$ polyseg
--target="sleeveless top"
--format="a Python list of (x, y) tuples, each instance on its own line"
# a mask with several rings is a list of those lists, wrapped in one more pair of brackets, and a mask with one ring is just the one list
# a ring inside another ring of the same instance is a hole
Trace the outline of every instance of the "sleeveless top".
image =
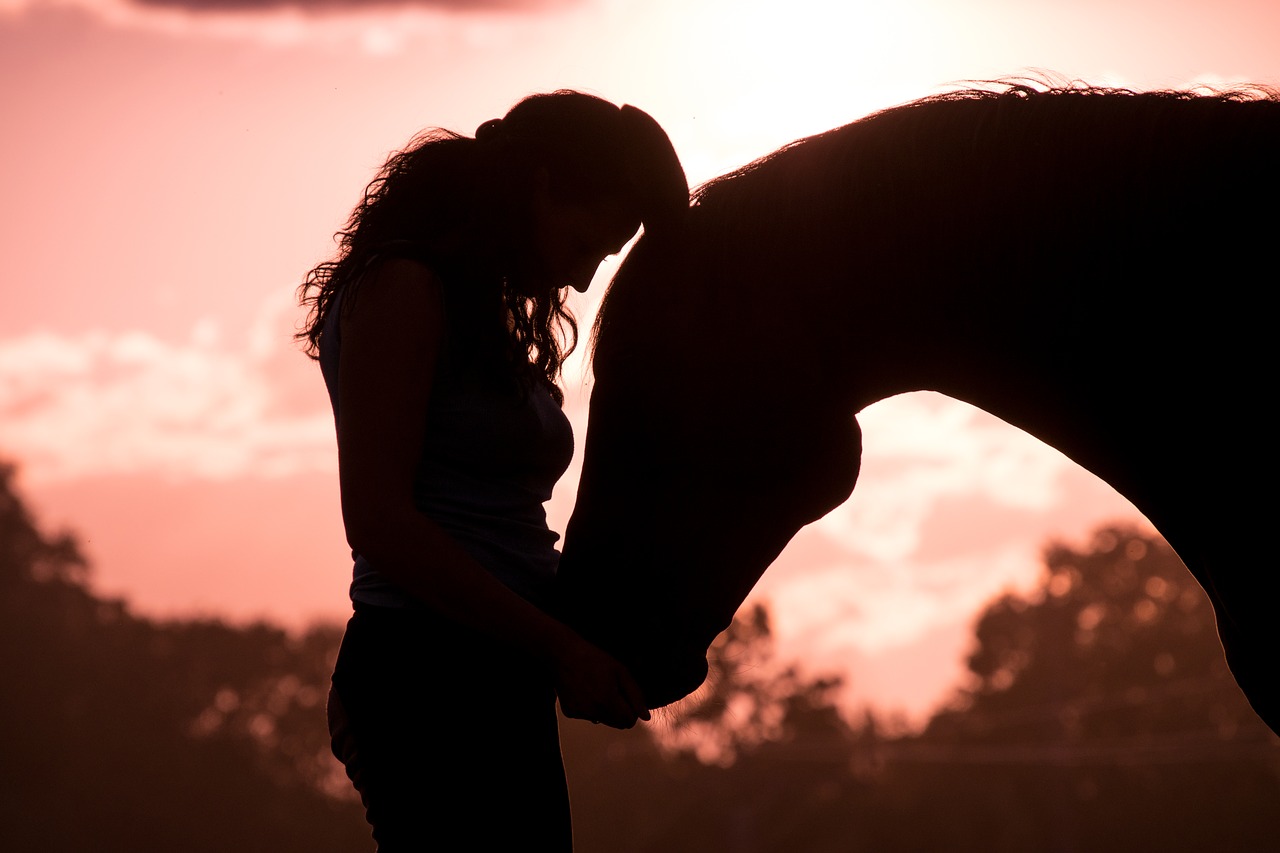
[[(530, 370), (522, 382), (493, 380), (459, 365), (443, 351), (434, 377), (423, 439), (423, 454), (414, 474), (413, 495), (414, 505), (461, 545), (473, 559), (511, 589), (536, 604), (546, 604), (559, 559), (555, 544), (559, 536), (548, 528), (543, 505), (571, 461), (574, 443), (570, 424), (544, 383)], [(406, 609), (422, 609), (426, 606), (384, 578), (368, 560), (353, 551), (354, 567), (350, 596), (355, 603)], [(341, 347), (339, 294), (328, 314), (319, 345), (319, 362), (336, 420), (339, 416), (338, 370)]]

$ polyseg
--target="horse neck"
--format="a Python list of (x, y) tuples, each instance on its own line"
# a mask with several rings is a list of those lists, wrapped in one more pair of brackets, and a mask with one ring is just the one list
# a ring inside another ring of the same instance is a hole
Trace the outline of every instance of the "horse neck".
[[(1245, 272), (1222, 246), (1269, 245), (1275, 239), (1253, 208), (1272, 209), (1280, 178), (1273, 155), (1280, 105), (1189, 102), (1120, 96), (1041, 98), (1029, 106), (1010, 101), (934, 104), (886, 114), (809, 140), (710, 192), (699, 245), (713, 246), (689, 285), (689, 337), (712, 335), (704, 357), (727, 365), (752, 364), (772, 384), (838, 397), (855, 411), (894, 394), (923, 389), (941, 391), (1026, 426), (1037, 426), (1029, 399), (1046, 411), (1118, 405), (1130, 389), (1109, 366), (1120, 356), (1139, 363), (1180, 348), (1178, 336), (1206, 324), (1203, 306), (1171, 302), (1169, 283), (1245, 280)], [(1116, 330), (1117, 317), (1151, 317), (1160, 316)], [(1104, 346), (1082, 345), (1092, 334), (1106, 341)]]

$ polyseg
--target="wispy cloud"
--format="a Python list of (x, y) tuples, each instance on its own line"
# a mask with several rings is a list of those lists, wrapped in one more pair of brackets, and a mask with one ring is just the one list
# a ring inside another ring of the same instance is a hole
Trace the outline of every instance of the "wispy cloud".
[(0, 12), (17, 12), (39, 8), (79, 8), (113, 17), (126, 8), (179, 10), (209, 14), (230, 13), (249, 14), (288, 10), (319, 15), (350, 15), (399, 9), (417, 9), (460, 14), (486, 14), (496, 12), (521, 13), (536, 13), (578, 5), (589, 0), (0, 0)]
[(398, 54), (416, 39), (441, 37), (483, 42), (512, 27), (526, 26), (556, 13), (589, 6), (594, 0), (0, 0), (0, 17), (17, 17), (40, 10), (76, 10), (107, 26), (182, 37), (241, 40), (281, 47), (300, 45), (329, 45), (355, 49), (370, 55)]
[(471, 13), (496, 11), (523, 12), (536, 12), (576, 4), (580, 0), (132, 0), (137, 6), (186, 9), (195, 12), (255, 12), (280, 9), (294, 9), (316, 13), (330, 14), (371, 10), (385, 10), (397, 8), (417, 8), (446, 11), (453, 13)]
[(0, 454), (20, 460), (30, 480), (58, 480), (106, 474), (145, 473), (180, 478), (228, 478), (248, 476), (277, 476), (334, 468), (333, 425), (317, 377), (301, 355), (289, 349), (287, 328), (278, 311), (264, 309), (249, 342), (237, 349), (227, 346), (212, 323), (198, 323), (185, 341), (169, 342), (143, 331), (71, 335), (37, 332), (0, 341)]
[(1060, 499), (1061, 474), (1076, 467), (1058, 452), (980, 410), (938, 395), (912, 394), (882, 403), (859, 415), (866, 451), (857, 496), (874, 488), (875, 500), (852, 499), (816, 523), (815, 527), (854, 558), (893, 561), (907, 559), (920, 548), (925, 522), (943, 501), (962, 497), (966, 502), (983, 501), (993, 508), (1047, 511)]
[[(1047, 538), (1080, 531), (1102, 520), (1137, 516), (1122, 497), (1055, 450), (987, 413), (936, 394), (916, 393), (881, 402), (859, 415), (864, 435), (863, 469), (853, 498), (799, 534), (753, 593), (774, 604), (780, 647), (801, 650), (815, 668), (835, 667), (854, 654), (875, 657), (911, 647), (971, 614), (993, 596), (1010, 589), (1024, 589), (1040, 575), (1039, 552)], [(968, 632), (959, 631), (956, 642), (963, 642)]]

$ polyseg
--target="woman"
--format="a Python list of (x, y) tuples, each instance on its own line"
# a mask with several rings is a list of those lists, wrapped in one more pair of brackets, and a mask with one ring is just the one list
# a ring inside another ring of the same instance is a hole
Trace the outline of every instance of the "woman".
[(688, 208), (688, 186), (666, 135), (646, 113), (579, 93), (563, 91), (526, 98), (501, 119), (483, 123), (473, 139), (436, 129), (389, 159), (340, 234), (338, 257), (313, 269), (299, 292), (311, 311), (300, 337), (320, 364), (336, 417), (343, 520), (355, 560), (351, 617), (335, 669), (330, 711), (334, 748), (361, 794), (379, 850), (571, 848), (569, 812), (554, 709), (557, 695), (564, 714), (626, 728), (648, 715), (643, 697), (626, 669), (543, 611), (558, 558), (542, 505), (572, 456), (572, 438), (556, 381), (577, 329), (563, 305), (563, 287), (585, 290), (602, 258), (619, 251), (643, 223), (648, 231), (672, 226)]

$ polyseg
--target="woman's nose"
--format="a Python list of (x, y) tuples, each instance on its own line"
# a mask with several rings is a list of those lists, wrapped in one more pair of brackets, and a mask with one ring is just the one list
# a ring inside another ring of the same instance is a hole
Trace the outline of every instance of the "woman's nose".
[(590, 257), (582, 260), (571, 270), (569, 278), (570, 285), (579, 292), (586, 292), (590, 285), (600, 265), (603, 261), (604, 257)]

